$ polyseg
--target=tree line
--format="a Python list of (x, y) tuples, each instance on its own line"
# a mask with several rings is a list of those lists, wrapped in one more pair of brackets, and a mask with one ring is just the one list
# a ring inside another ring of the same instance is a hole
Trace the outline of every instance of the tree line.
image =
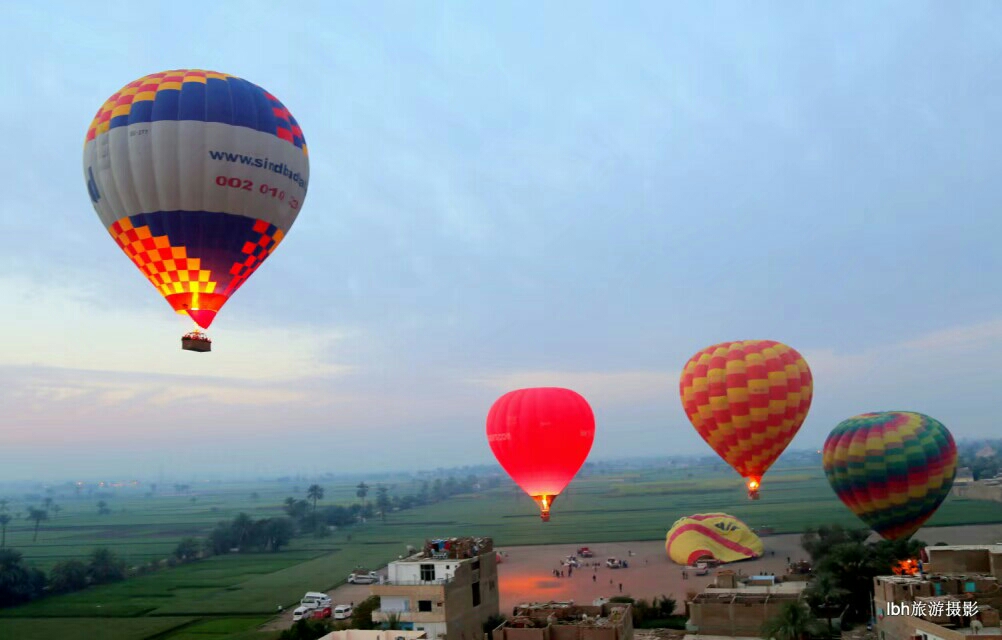
[[(169, 558), (145, 563), (131, 568), (107, 548), (95, 549), (87, 560), (68, 560), (57, 563), (48, 574), (27, 564), (19, 551), (5, 548), (6, 528), (12, 517), (6, 512), (7, 500), (0, 501), (0, 607), (18, 605), (49, 594), (61, 594), (115, 581), (215, 555), (222, 555), (235, 551), (277, 552), (288, 545), (295, 536), (305, 534), (328, 535), (331, 527), (348, 527), (380, 515), (384, 520), (389, 511), (407, 509), (440, 501), (453, 495), (497, 487), (501, 479), (496, 477), (485, 481), (471, 475), (464, 479), (449, 478), (422, 482), (417, 493), (399, 496), (391, 493), (390, 487), (380, 484), (375, 487), (375, 503), (369, 502), (370, 487), (363, 481), (355, 487), (360, 502), (349, 505), (319, 505), (325, 494), (323, 487), (314, 483), (307, 489), (305, 498), (288, 497), (283, 504), (284, 516), (255, 519), (242, 512), (230, 520), (220, 521), (205, 538), (187, 537), (181, 540)], [(37, 538), (39, 526), (50, 518), (48, 510), (31, 507), (27, 518), (35, 523), (33, 540)], [(98, 502), (98, 514), (111, 513), (106, 503)]]
[(1002, 469), (1002, 440), (989, 440), (958, 444), (958, 467), (966, 467), (970, 469), (975, 480), (989, 479), (995, 477)]
[(106, 584), (119, 581), (126, 577), (126, 563), (107, 548), (97, 548), (90, 555), (86, 561), (74, 559), (62, 561), (55, 564), (47, 575), (41, 570), (26, 564), (21, 553), (13, 549), (0, 549), (0, 607), (12, 606), (25, 603), (51, 593), (55, 594), (76, 591), (92, 585)]
[(807, 529), (801, 536), (801, 546), (810, 558), (811, 580), (804, 592), (804, 600), (785, 605), (776, 616), (766, 622), (761, 631), (764, 637), (771, 637), (780, 640), (796, 640), (809, 637), (830, 637), (834, 630), (833, 619), (840, 618), (843, 630), (847, 624), (865, 622), (870, 619), (874, 577), (893, 574), (893, 570), (901, 561), (919, 557), (922, 549), (928, 545), (920, 540), (907, 540), (866, 542), (872, 531), (863, 528), (853, 529), (833, 525)]
[(313, 531), (317, 535), (326, 535), (332, 527), (344, 527), (363, 522), (378, 516), (385, 522), (388, 513), (436, 503), (455, 495), (482, 491), (500, 486), (501, 478), (496, 476), (483, 479), (471, 474), (460, 480), (451, 476), (445, 479), (437, 478), (432, 481), (424, 480), (416, 493), (398, 495), (391, 492), (391, 488), (379, 483), (375, 487), (375, 503), (368, 500), (372, 487), (363, 481), (355, 487), (359, 502), (348, 505), (328, 505), (320, 508), (318, 504), (326, 494), (324, 488), (316, 483), (308, 487), (305, 498), (287, 497), (283, 504), (283, 510), (295, 523), (299, 532)]

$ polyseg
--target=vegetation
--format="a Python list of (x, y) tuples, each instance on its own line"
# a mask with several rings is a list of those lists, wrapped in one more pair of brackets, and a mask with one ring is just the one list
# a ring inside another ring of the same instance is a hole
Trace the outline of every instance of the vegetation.
[(809, 529), (802, 537), (802, 547), (810, 555), (815, 573), (810, 589), (806, 594), (815, 610), (823, 611), (831, 626), (831, 611), (844, 605), (848, 607), (846, 619), (861, 622), (869, 618), (874, 576), (892, 574), (892, 569), (899, 561), (917, 557), (926, 543), (919, 540), (865, 542), (871, 532), (866, 529), (847, 529), (837, 525)]
[[(376, 568), (426, 539), (446, 535), (490, 535), (501, 545), (662, 539), (672, 521), (687, 513), (723, 510), (742, 518), (752, 527), (771, 526), (778, 533), (804, 531), (809, 525), (818, 527), (805, 542), (817, 568), (834, 567), (829, 573), (836, 589), (850, 590), (849, 596), (812, 585), (808, 600), (824, 626), (827, 613), (849, 605), (860, 588), (838, 573), (837, 567), (851, 564), (848, 547), (825, 562), (825, 546), (858, 542), (871, 551), (852, 531), (859, 521), (835, 498), (812, 452), (799, 464), (779, 463), (769, 473), (761, 502), (747, 501), (741, 479), (721, 465), (691, 461), (687, 463), (588, 464), (556, 506), (555, 518), (544, 530), (534, 526), (539, 513), (524, 493), (497, 470), (469, 469), (454, 474), (390, 475), (368, 479), (288, 478), (269, 482), (201, 483), (122, 486), (0, 487), (0, 513), (12, 516), (1, 539), (15, 554), (0, 561), (0, 627), (0, 637), (23, 637), (26, 623), (54, 633), (36, 632), (32, 637), (61, 637), (50, 621), (62, 619), (95, 637), (135, 640), (149, 636), (209, 640), (247, 633), (258, 640), (274, 640), (278, 635), (259, 634), (253, 629), (282, 606), (297, 603), (304, 591), (333, 589), (357, 566)], [(999, 511), (975, 508), (979, 503), (950, 497), (929, 523), (933, 526), (1002, 521)], [(292, 524), (293, 536), (274, 550), (254, 534), (275, 519)], [(655, 603), (634, 603), (643, 620), (637, 626), (672, 626), (659, 597)], [(115, 555), (110, 569), (89, 572), (94, 547), (103, 547)], [(42, 510), (50, 496), (49, 520), (38, 523), (29, 517), (31, 507)], [(115, 508), (99, 516), (95, 505), (100, 499)], [(357, 602), (356, 615), (365, 625), (366, 608)], [(323, 495), (310, 496), (312, 484), (323, 488)], [(888, 557), (908, 557), (888, 549)]]
[(964, 443), (958, 444), (958, 467), (970, 467), (974, 480), (993, 478), (1002, 471), (1002, 440), (992, 440)]
[(376, 596), (371, 596), (354, 606), (351, 619), (351, 623), (352, 628), (361, 629), (373, 629), (375, 626), (372, 621), (372, 613), (380, 607), (380, 599)]
[(290, 629), (284, 631), (278, 636), (279, 640), (316, 640), (333, 631), (332, 626), (327, 620), (319, 620), (305, 619), (294, 623)]
[(807, 605), (801, 602), (791, 602), (784, 605), (777, 616), (767, 621), (763, 625), (761, 633), (763, 637), (773, 640), (805, 640), (809, 637), (822, 634), (826, 631), (824, 624), (815, 618)]
[(665, 596), (657, 597), (651, 602), (641, 599), (635, 599), (629, 596), (614, 596), (609, 601), (615, 603), (628, 603), (632, 605), (633, 615), (633, 624), (635, 628), (649, 629), (654, 628), (685, 629), (686, 616), (674, 614), (677, 604), (676, 599)]

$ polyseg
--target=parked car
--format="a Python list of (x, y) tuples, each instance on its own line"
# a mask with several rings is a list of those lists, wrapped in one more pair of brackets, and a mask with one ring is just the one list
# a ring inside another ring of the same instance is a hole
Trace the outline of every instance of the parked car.
[(562, 562), (563, 565), (572, 567), (577, 568), (581, 565), (578, 560), (575, 556), (571, 555), (566, 557)]
[(303, 606), (299, 606), (294, 610), (292, 619), (294, 622), (302, 620), (311, 617), (312, 613), (316, 610), (314, 607)]
[(589, 547), (580, 547), (577, 551), (577, 555), (582, 557), (587, 558), (593, 557), (593, 553)]
[(696, 575), (699, 576), (708, 575), (710, 572), (710, 568), (704, 563), (697, 563), (697, 565), (688, 568)]
[(343, 620), (351, 618), (353, 610), (351, 605), (337, 605), (333, 610), (333, 618), (337, 620)]
[(361, 571), (359, 572), (352, 572), (348, 577), (347, 581), (352, 584), (370, 584), (379, 582), (379, 577), (378, 573), (371, 571), (367, 572)]
[(320, 592), (307, 592), (301, 600), (299, 605), (312, 608), (317, 608), (332, 607), (332, 600), (327, 594)]
[(617, 569), (622, 567), (622, 562), (615, 558), (610, 558), (606, 560), (606, 565), (608, 568)]
[(324, 619), (332, 617), (332, 610), (330, 606), (326, 606), (326, 607), (314, 609), (312, 613), (312, 619)]

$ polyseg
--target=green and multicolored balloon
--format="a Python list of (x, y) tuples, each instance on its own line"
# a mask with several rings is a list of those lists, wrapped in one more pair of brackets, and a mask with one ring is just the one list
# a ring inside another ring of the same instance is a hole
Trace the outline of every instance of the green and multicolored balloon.
[(908, 539), (930, 518), (950, 492), (956, 472), (957, 452), (953, 437), (942, 423), (926, 415), (912, 412), (878, 412), (858, 415), (842, 422), (828, 435), (823, 452), (823, 465), (828, 481), (842, 502), (865, 523), (887, 540)]

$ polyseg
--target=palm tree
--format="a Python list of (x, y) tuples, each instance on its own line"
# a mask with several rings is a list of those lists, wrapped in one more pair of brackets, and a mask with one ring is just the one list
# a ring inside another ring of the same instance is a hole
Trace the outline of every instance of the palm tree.
[(376, 490), (377, 494), (377, 505), (380, 510), (383, 522), (385, 522), (387, 513), (391, 506), (391, 502), (387, 487), (383, 485), (378, 485)]
[(314, 517), (316, 513), (317, 501), (324, 497), (324, 490), (319, 484), (312, 484), (307, 491), (307, 497), (313, 501), (313, 511)]
[(42, 509), (38, 509), (33, 507), (29, 507), (29, 511), (27, 519), (35, 521), (35, 524), (33, 542), (37, 541), (37, 537), (39, 530), (40, 522), (48, 520), (48, 512)]
[(849, 595), (849, 591), (840, 587), (834, 577), (829, 573), (821, 573), (814, 578), (804, 593), (806, 599), (815, 607), (824, 611), (830, 635), (833, 630), (831, 613), (833, 608), (841, 604), (844, 597)]
[(5, 548), (6, 531), (8, 524), (11, 522), (12, 518), (9, 514), (4, 513), (0, 513), (0, 531), (2, 531), (2, 534), (0, 534), (0, 549)]
[(771, 640), (805, 640), (811, 635), (824, 633), (824, 625), (812, 615), (809, 607), (801, 601), (787, 603), (776, 616), (766, 621), (762, 628), (762, 636)]
[(88, 575), (95, 584), (102, 584), (123, 579), (126, 573), (126, 567), (125, 562), (118, 558), (113, 552), (106, 548), (97, 548), (91, 554), (88, 566)]
[(250, 535), (254, 525), (252, 518), (245, 513), (241, 512), (233, 519), (231, 527), (237, 543), (237, 547), (242, 548), (244, 542)]
[(364, 481), (359, 483), (356, 487), (356, 494), (365, 504), (365, 499), (368, 494), (369, 488)]
[(54, 500), (50, 497), (46, 497), (43, 501), (43, 505), (46, 510), (50, 510), (52, 506)]
[(401, 627), (401, 617), (399, 613), (395, 612), (391, 612), (386, 615), (386, 629), (391, 630), (399, 630)]

